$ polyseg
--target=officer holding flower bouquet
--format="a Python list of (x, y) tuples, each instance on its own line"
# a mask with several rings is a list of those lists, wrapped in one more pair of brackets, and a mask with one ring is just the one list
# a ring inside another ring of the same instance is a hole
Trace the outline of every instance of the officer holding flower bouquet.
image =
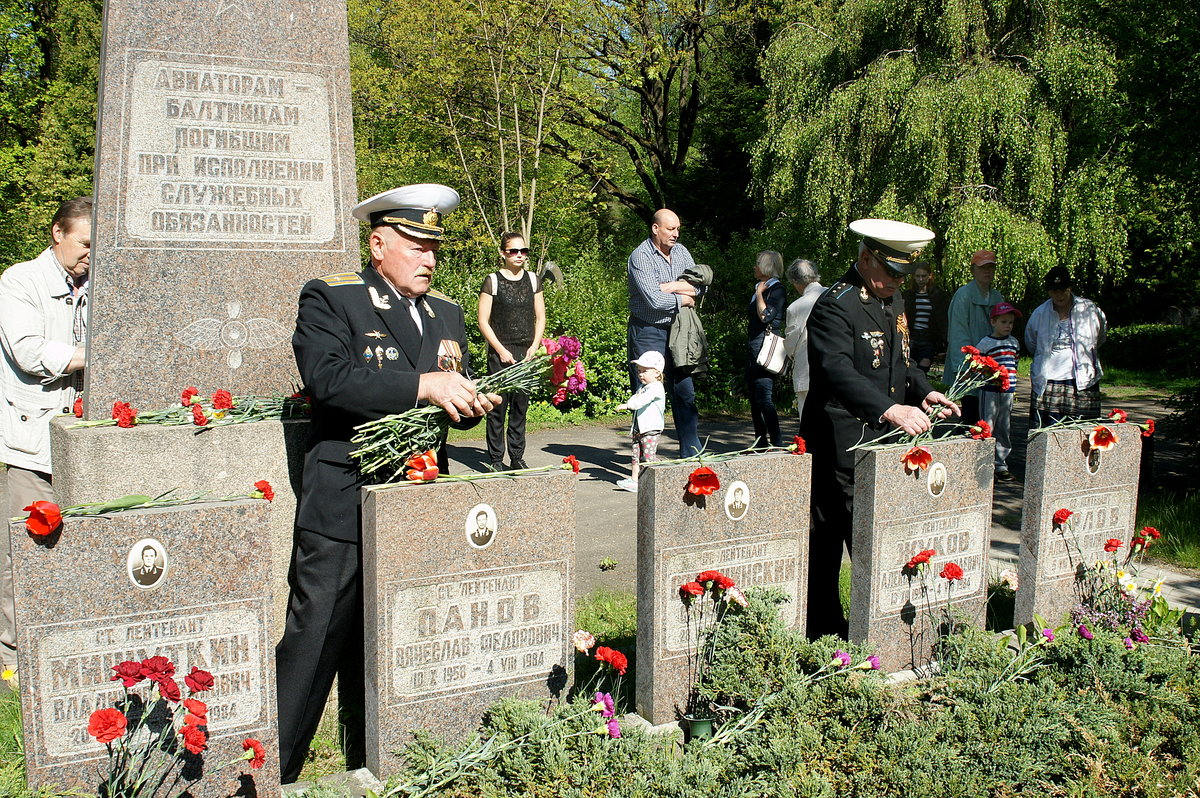
[(927, 411), (937, 404), (958, 415), (960, 408), (931, 386), (923, 370), (912, 362), (902, 300), (896, 295), (903, 278), (914, 271), (922, 250), (935, 238), (933, 231), (899, 221), (864, 219), (852, 223), (849, 230), (861, 236), (857, 260), (845, 275), (816, 301), (808, 322), (811, 383), (800, 430), (814, 458), (813, 468), (807, 636), (814, 639), (827, 634), (847, 636), (847, 621), (838, 607), (838, 582), (843, 543), (851, 551), (855, 453), (850, 447), (874, 440), (897, 428), (913, 436), (932, 427)]
[[(422, 184), (389, 190), (357, 205), (352, 214), (372, 227), (369, 237), (370, 264), (360, 272), (332, 274), (308, 282), (301, 291), (293, 345), (300, 375), (312, 402), (312, 425), (304, 465), (289, 581), (291, 589), (284, 634), (277, 651), (281, 777), (284, 784), (297, 780), (336, 674), (339, 680), (339, 700), (350, 770), (363, 765), (363, 620), (362, 615), (360, 490), (367, 483), (350, 456), (354, 426), (427, 403), (442, 407), (456, 426), (472, 426), (501, 402), (500, 396), (478, 394), (470, 375), (463, 311), (454, 301), (430, 288), (443, 231), (442, 218), (456, 208), (460, 195), (444, 185)], [(437, 459), (445, 473), (447, 460), (443, 445)]]

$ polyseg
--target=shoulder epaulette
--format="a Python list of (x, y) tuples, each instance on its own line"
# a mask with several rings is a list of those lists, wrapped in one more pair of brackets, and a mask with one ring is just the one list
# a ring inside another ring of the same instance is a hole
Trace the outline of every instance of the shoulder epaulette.
[(358, 272), (343, 272), (323, 276), (318, 278), (320, 280), (331, 286), (350, 285), (359, 285), (364, 284), (364, 280)]
[(430, 289), (425, 296), (438, 299), (457, 306), (459, 303), (449, 296), (435, 289)]
[(844, 282), (839, 282), (830, 287), (830, 294), (835, 299), (839, 299), (843, 296), (850, 290), (854, 288), (852, 284)]

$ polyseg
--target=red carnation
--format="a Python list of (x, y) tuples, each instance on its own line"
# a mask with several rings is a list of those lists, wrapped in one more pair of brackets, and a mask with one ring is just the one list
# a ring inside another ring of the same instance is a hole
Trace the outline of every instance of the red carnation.
[(1122, 540), (1115, 539), (1108, 539), (1104, 546), (1104, 551), (1108, 553), (1113, 553), (1123, 546)]
[(1126, 412), (1117, 408), (1115, 408), (1109, 412), (1109, 418), (1118, 423), (1126, 423), (1128, 416)]
[(184, 681), (189, 690), (194, 694), (206, 691), (210, 689), (214, 686), (214, 678), (209, 672), (193, 667), (190, 673), (184, 677)]
[(986, 421), (980, 420), (970, 428), (970, 435), (972, 439), (979, 440), (985, 440), (992, 437), (992, 428)]
[(76, 398), (73, 404), (73, 411), (74, 415), (78, 418), (82, 418), (83, 414), (83, 400), (81, 396)]
[(1155, 420), (1149, 417), (1144, 425), (1138, 425), (1142, 428), (1141, 437), (1150, 437), (1155, 431)]
[(166, 678), (173, 676), (175, 672), (175, 666), (166, 656), (154, 656), (142, 661), (141, 666), (141, 672), (144, 677), (153, 679)]
[(207, 715), (208, 708), (206, 703), (192, 698), (187, 698), (182, 700), (182, 704), (188, 714), (189, 720), (184, 720), (191, 725), (207, 725), (208, 722)]
[(206, 426), (210, 421), (204, 413), (200, 403), (191, 404), (191, 409), (194, 425), (199, 426)]
[(1066, 508), (1061, 508), (1054, 513), (1053, 518), (1053, 522), (1055, 526), (1060, 526), (1066, 523), (1074, 513)]
[(949, 561), (940, 572), (940, 576), (950, 582), (963, 579), (963, 571), (961, 567), (955, 563)]
[(265, 762), (265, 747), (260, 741), (254, 738), (246, 738), (243, 742), (243, 748), (248, 754), (248, 759), (252, 769), (258, 769), (262, 768)]
[(805, 439), (800, 436), (796, 435), (793, 440), (793, 444), (790, 448), (793, 454), (803, 454), (807, 452)]
[(275, 492), (270, 484), (267, 480), (260, 480), (254, 483), (254, 487), (257, 493), (261, 494), (261, 497), (269, 502), (272, 501), (275, 496)]
[(969, 356), (974, 355), (981, 355), (980, 350), (973, 346), (967, 345), (961, 348), (962, 353)]
[(157, 685), (161, 696), (168, 701), (175, 703), (179, 703), (181, 696), (181, 692), (179, 686), (172, 678), (164, 677), (153, 678)]
[(113, 406), (112, 417), (117, 423), (117, 427), (128, 428), (134, 426), (136, 423), (137, 410), (126, 402), (116, 401)]
[(207, 735), (203, 730), (191, 725), (183, 725), (179, 732), (183, 740), (185, 748), (190, 752), (194, 754), (200, 754), (206, 749), (207, 743)]
[(687, 601), (694, 597), (698, 597), (704, 595), (705, 589), (702, 584), (693, 581), (684, 584), (680, 586), (679, 590), (682, 600)]
[(920, 552), (908, 561), (906, 568), (911, 570), (915, 570), (921, 565), (928, 563), (932, 557), (936, 555), (936, 550), (932, 549), (928, 549)]
[(90, 715), (87, 732), (99, 742), (106, 744), (124, 735), (128, 724), (126, 716), (120, 711), (114, 708), (104, 708), (94, 712)]
[(575, 455), (569, 455), (563, 458), (563, 463), (568, 464), (574, 473), (579, 473), (580, 469), (580, 464)]
[(716, 473), (710, 467), (702, 466), (693, 471), (688, 477), (687, 492), (696, 495), (710, 495), (720, 488), (720, 482)]
[(1161, 533), (1156, 528), (1148, 526), (1144, 526), (1140, 533), (1141, 534), (1157, 540), (1161, 538)]
[(128, 688), (134, 686), (145, 678), (141, 669), (141, 663), (134, 661), (126, 661), (112, 667), (115, 673), (111, 680), (122, 680), (124, 687)]
[(1138, 551), (1147, 547), (1147, 538), (1136, 536), (1130, 540), (1130, 547), (1132, 551)]
[(55, 531), (61, 526), (62, 520), (61, 510), (58, 505), (53, 502), (43, 500), (39, 500), (24, 508), (29, 514), (25, 522), (26, 529), (31, 535), (42, 536), (48, 535)]
[(193, 397), (197, 396), (199, 392), (197, 388), (193, 386), (189, 386), (182, 391), (181, 396), (181, 405), (186, 406), (191, 405)]
[(222, 389), (215, 392), (212, 398), (212, 406), (214, 410), (226, 410), (234, 408), (233, 398), (230, 392)]
[(710, 582), (715, 589), (726, 590), (735, 585), (735, 581), (716, 570), (706, 570), (698, 574), (695, 581), (703, 585)]
[(595, 659), (608, 664), (620, 675), (625, 675), (628, 665), (628, 661), (626, 656), (620, 652), (604, 646), (596, 648)]

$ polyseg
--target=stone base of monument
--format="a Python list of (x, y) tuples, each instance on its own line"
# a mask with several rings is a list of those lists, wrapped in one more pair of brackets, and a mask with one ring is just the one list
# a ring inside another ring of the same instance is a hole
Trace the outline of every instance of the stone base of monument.
[[(900, 446), (865, 451), (856, 465), (855, 478), (852, 582), (849, 627), (851, 641), (874, 645), (886, 670), (894, 671), (928, 664), (937, 636), (947, 630), (948, 612), (980, 627), (985, 620), (992, 503), (994, 440), (954, 439), (924, 444), (934, 458), (928, 468), (908, 475), (900, 458), (910, 447)], [(911, 558), (928, 548), (937, 551), (928, 564), (911, 573), (905, 566)], [(962, 578), (950, 582), (939, 575), (949, 562), (961, 567)]]
[(176, 488), (183, 495), (208, 491), (218, 496), (250, 492), (256, 480), (267, 480), (276, 491), (268, 521), (272, 555), (268, 560), (257, 559), (272, 585), (273, 616), (278, 625), (269, 630), (274, 641), (281, 636), (288, 594), (287, 575), (290, 560), (296, 503), (302, 473), (304, 449), (309, 427), (309, 421), (262, 421), (214, 427), (144, 425), (131, 428), (105, 427), (72, 427), (76, 419), (66, 416), (54, 419), (51, 425), (52, 458), (55, 465), (54, 500), (62, 506), (113, 499), (128, 494), (157, 495)]
[(720, 488), (710, 496), (694, 496), (686, 491), (689, 474), (698, 467), (697, 463), (650, 465), (640, 475), (638, 497), (638, 614), (636, 696), (638, 712), (656, 725), (673, 721), (683, 713), (689, 691), (688, 652), (695, 647), (694, 630), (689, 631), (685, 610), (679, 595), (680, 585), (695, 580), (698, 571), (718, 569), (742, 587), (779, 587), (793, 599), (779, 608), (789, 626), (802, 630), (806, 616), (811, 456), (786, 453), (739, 456), (708, 466), (719, 476)]
[[(208, 747), (204, 758), (198, 781), (188, 793), (198, 798), (253, 794), (265, 798), (278, 794), (279, 780), (271, 590), (264, 573), (272, 555), (267, 523), (272, 510), (265, 500), (246, 500), (124, 512), (102, 517), (67, 519), (59, 531), (44, 537), (31, 536), (20, 521), (10, 525), (18, 634), (20, 684), (27, 779), (30, 790), (67, 787), (93, 794), (107, 766), (106, 748), (87, 733), (91, 712), (113, 706), (124, 697), (121, 681), (113, 681), (113, 665), (164, 655), (175, 665), (175, 680), (187, 698), (183, 678), (194, 667), (213, 673), (215, 686), (194, 696), (208, 705)], [(244, 762), (215, 773), (214, 768), (241, 755), (245, 737), (258, 738), (269, 751), (264, 768), (252, 771)], [(148, 682), (130, 689), (139, 696), (153, 695)]]
[(569, 642), (575, 602), (572, 575), (575, 556), (576, 474), (564, 471), (463, 482), (445, 481), (365, 489), (363, 504), (363, 572), (367, 697), (367, 767), (382, 778), (397, 771), (400, 752), (419, 728), (457, 744), (476, 729), (489, 706), (504, 697), (564, 698), (574, 649)]
[[(1075, 591), (1077, 569), (1101, 559), (1109, 560), (1113, 556), (1102, 551), (1107, 538), (1118, 538), (1127, 546), (1135, 525), (1141, 446), (1140, 430), (1134, 425), (1109, 424), (1119, 439), (1109, 451), (1093, 451), (1087, 439), (1092, 427), (1032, 433), (1027, 446), (1025, 492), (1019, 561), (1019, 588), (1016, 592), (1014, 623), (1021, 624), (1031, 622), (1036, 613), (1054, 627), (1080, 601)], [(1069, 509), (1073, 514), (1067, 525), (1055, 525), (1052, 518), (1058, 509)]]

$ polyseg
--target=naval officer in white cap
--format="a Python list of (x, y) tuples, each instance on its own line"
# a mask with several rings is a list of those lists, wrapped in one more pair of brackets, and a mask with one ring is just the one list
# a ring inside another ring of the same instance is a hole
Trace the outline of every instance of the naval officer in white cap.
[(847, 635), (847, 624), (838, 604), (838, 579), (844, 543), (850, 549), (855, 453), (847, 449), (898, 428), (913, 435), (931, 428), (926, 409), (938, 404), (957, 414), (960, 409), (932, 387), (923, 371), (911, 361), (902, 301), (897, 292), (904, 277), (914, 271), (922, 251), (936, 236), (928, 229), (892, 220), (865, 219), (852, 222), (849, 230), (861, 237), (857, 260), (840, 280), (817, 300), (808, 322), (811, 385), (800, 429), (814, 458), (813, 467), (807, 635), (812, 639), (827, 634)]
[[(284, 783), (296, 781), (318, 724), (335, 674), (339, 677), (339, 702), (350, 770), (363, 765), (363, 631), (360, 564), (360, 490), (366, 483), (350, 456), (355, 425), (427, 403), (442, 406), (458, 426), (472, 426), (501, 401), (499, 396), (478, 394), (470, 378), (463, 310), (446, 296), (430, 290), (443, 231), (442, 218), (458, 206), (458, 192), (439, 184), (420, 184), (390, 190), (357, 204), (352, 215), (372, 226), (369, 238), (370, 263), (362, 271), (332, 274), (311, 281), (302, 288), (293, 345), (300, 375), (312, 402), (312, 426), (305, 457), (289, 581), (291, 588), (284, 634), (277, 651), (281, 775)], [(444, 474), (447, 462), (443, 445), (437, 458)]]

